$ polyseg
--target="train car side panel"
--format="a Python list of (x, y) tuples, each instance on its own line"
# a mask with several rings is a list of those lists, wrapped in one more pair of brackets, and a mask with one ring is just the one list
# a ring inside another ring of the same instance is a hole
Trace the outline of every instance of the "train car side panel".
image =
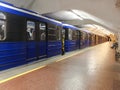
[[(6, 69), (12, 67), (26, 63), (26, 47), (25, 38), (25, 34), (24, 29), (25, 31), (25, 18), (21, 17), (11, 14), (3, 12), (0, 12), (0, 70)], [(5, 23), (5, 24), (3, 23), (4, 21)]]

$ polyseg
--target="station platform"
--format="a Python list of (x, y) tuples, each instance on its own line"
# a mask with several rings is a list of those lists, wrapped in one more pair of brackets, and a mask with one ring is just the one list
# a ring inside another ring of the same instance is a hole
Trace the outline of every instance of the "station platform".
[[(41, 65), (41, 67), (35, 67), (35, 68), (29, 71), (27, 71), (22, 74), (16, 74), (16, 76), (13, 76), (5, 79), (5, 75), (4, 74), (8, 75), (8, 71), (10, 70), (0, 72), (0, 75), (3, 75), (3, 81), (1, 78), (0, 85), (0, 90), (120, 90), (120, 63), (115, 61), (115, 52), (114, 50), (110, 48), (110, 44), (109, 42), (105, 42), (107, 43), (100, 44), (96, 46), (91, 47), (81, 50), (73, 52), (70, 53), (63, 56), (60, 56), (56, 57), (56, 59), (53, 60), (54, 57), (51, 59), (52, 61), (46, 60), (49, 61), (49, 65), (48, 63), (43, 66)], [(18, 71), (21, 69), (11, 69), (14, 70)], [(12, 73), (13, 74), (13, 71), (11, 71)], [(38, 63), (34, 63), (37, 64), (39, 64)], [(26, 67), (25, 65), (24, 68)]]

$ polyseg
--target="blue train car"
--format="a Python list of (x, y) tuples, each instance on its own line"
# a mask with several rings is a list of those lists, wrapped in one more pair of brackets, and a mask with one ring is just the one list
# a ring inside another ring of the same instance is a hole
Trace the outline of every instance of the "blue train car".
[(8, 3), (2, 2), (0, 2), (0, 70), (6, 69), (9, 68), (23, 64), (27, 63), (31, 61), (37, 60), (43, 58), (52, 56), (56, 55), (61, 54), (61, 33), (62, 23), (45, 17), (38, 14), (32, 11), (16, 7), (13, 5)]
[(72, 25), (67, 24), (63, 24), (63, 28), (65, 31), (65, 52), (73, 51), (74, 50), (79, 49), (80, 44), (80, 40), (79, 37), (80, 39), (79, 34), (79, 28), (76, 27)]
[[(8, 69), (9, 68), (24, 64), (28, 63), (32, 61), (39, 60), (37, 59), (44, 60), (41, 58), (46, 58), (57, 55), (62, 54), (63, 54), (66, 52), (72, 51), (77, 49), (84, 48), (91, 45), (95, 45), (93, 44), (96, 43), (96, 41), (93, 34), (87, 33), (89, 32), (82, 31), (78, 28), (72, 25), (66, 24), (64, 24), (58, 21), (42, 16), (39, 14), (35, 12), (21, 8), (19, 8), (11, 4), (4, 2), (0, 1), (0, 70)], [(98, 35), (98, 43), (101, 43), (103, 37), (99, 37)]]
[(62, 24), (57, 25), (59, 26), (55, 25), (50, 24), (52, 25), (51, 27), (49, 23), (48, 28), (48, 36), (47, 41), (48, 39), (47, 48), (47, 57), (49, 57), (57, 55), (62, 53), (62, 49), (61, 51), (62, 47), (61, 39), (61, 35), (62, 25), (61, 27)]
[(87, 47), (86, 46), (86, 32), (81, 31), (80, 36), (80, 49)]
[(91, 41), (90, 37), (91, 39), (90, 35), (91, 36), (90, 32), (86, 30), (81, 30), (80, 28), (80, 47), (81, 49), (86, 47), (90, 46)]

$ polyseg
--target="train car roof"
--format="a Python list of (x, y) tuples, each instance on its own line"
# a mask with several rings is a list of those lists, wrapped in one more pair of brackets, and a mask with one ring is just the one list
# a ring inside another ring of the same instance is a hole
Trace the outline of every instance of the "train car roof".
[(61, 25), (63, 24), (59, 21), (52, 19), (48, 18), (37, 13), (33, 11), (22, 8), (17, 7), (12, 4), (2, 1), (0, 1), (0, 11), (6, 12), (18, 15), (30, 18), (41, 21), (46, 22), (50, 23), (48, 22), (55, 24)]
[(84, 30), (80, 28), (73, 25), (67, 24), (63, 24), (63, 28), (70, 28), (74, 30), (78, 30), (82, 32), (91, 33), (89, 31), (84, 29)]
[(75, 30), (79, 30), (79, 28), (73, 25), (67, 24), (63, 24), (63, 28), (67, 29), (65, 28), (69, 29), (68, 28)]
[(82, 32), (91, 33), (91, 32), (85, 29), (80, 28), (78, 29)]

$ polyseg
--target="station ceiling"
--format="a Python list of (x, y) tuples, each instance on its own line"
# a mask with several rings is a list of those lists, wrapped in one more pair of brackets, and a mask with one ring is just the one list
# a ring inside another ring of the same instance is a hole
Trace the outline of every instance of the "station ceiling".
[[(96, 24), (102, 26), (115, 33), (119, 32), (120, 26), (120, 8), (115, 6), (117, 5), (116, 4), (117, 0), (3, 0), (9, 2), (19, 7), (21, 7), (32, 10), (49, 17), (54, 18), (61, 21), (75, 25), (80, 27), (87, 24)], [(82, 13), (82, 14), (86, 16), (87, 18), (81, 16), (81, 11)]]

